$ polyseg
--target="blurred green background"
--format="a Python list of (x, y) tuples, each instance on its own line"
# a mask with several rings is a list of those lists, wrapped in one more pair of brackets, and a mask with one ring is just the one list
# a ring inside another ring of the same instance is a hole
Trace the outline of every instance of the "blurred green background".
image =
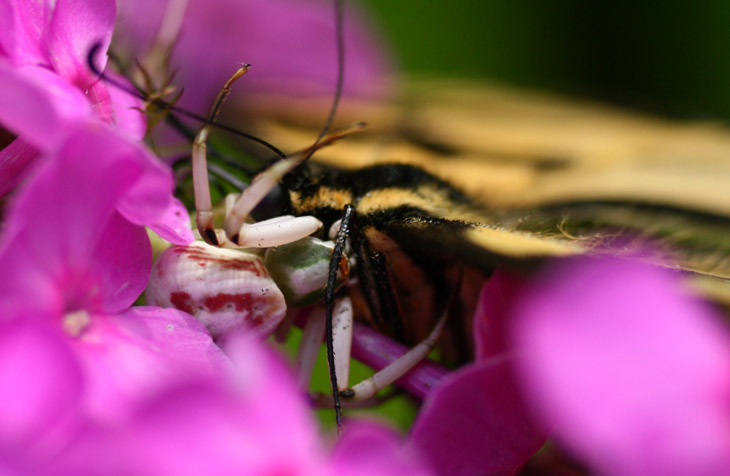
[(401, 67), (408, 73), (423, 74), (434, 73), (483, 78), (504, 83), (606, 100), (627, 106), (677, 117), (726, 119), (730, 114), (730, 0), (716, 0), (694, 2), (683, 0), (665, 0), (661, 2), (618, 0), (607, 2), (579, 0), (462, 0), (435, 2), (412, 0), (361, 0), (383, 26), (383, 32), (394, 48)]

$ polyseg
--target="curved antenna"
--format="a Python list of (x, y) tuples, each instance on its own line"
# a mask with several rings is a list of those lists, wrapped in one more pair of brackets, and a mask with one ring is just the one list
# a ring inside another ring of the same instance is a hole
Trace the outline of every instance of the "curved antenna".
[(344, 84), (345, 66), (345, 51), (344, 36), (343, 32), (344, 28), (344, 5), (343, 0), (334, 0), (335, 14), (335, 25), (337, 57), (337, 64), (338, 66), (335, 95), (326, 121), (315, 143), (315, 145), (327, 134), (334, 120), (342, 94)]
[(150, 103), (161, 109), (168, 110), (192, 119), (211, 124), (220, 129), (236, 135), (259, 144), (265, 147), (275, 153), (283, 159), (287, 155), (273, 145), (266, 141), (253, 135), (238, 130), (230, 126), (213, 121), (209, 122), (209, 118), (168, 103), (158, 98), (152, 98), (136, 87), (131, 87), (107, 75), (97, 67), (93, 60), (96, 54), (102, 46), (102, 42), (97, 42), (90, 50), (87, 57), (87, 64), (91, 71), (101, 79), (119, 89)]

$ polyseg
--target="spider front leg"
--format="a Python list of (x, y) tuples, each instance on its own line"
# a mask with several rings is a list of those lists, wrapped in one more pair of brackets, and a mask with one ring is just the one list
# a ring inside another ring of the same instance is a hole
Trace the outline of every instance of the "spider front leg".
[(278, 161), (256, 176), (249, 187), (245, 189), (226, 217), (225, 238), (220, 236), (214, 226), (214, 217), (207, 170), (207, 142), (209, 134), (225, 100), (230, 94), (233, 83), (247, 72), (251, 65), (243, 64), (225, 83), (210, 111), (209, 118), (196, 136), (192, 148), (193, 183), (196, 209), (196, 224), (201, 236), (206, 243), (215, 246), (220, 246), (229, 240), (239, 247), (250, 247), (265, 248), (290, 243), (310, 235), (322, 227), (320, 220), (310, 216), (301, 217), (285, 216), (250, 225), (245, 223), (250, 213), (278, 183), (284, 176), (300, 164), (313, 148)]
[(316, 150), (329, 145), (344, 137), (361, 130), (365, 127), (365, 123), (357, 123), (349, 127), (329, 134), (310, 147), (274, 163), (256, 176), (248, 187), (244, 189), (237, 201), (226, 213), (225, 230), (227, 238), (240, 247), (251, 247), (266, 248), (290, 243), (316, 232), (322, 227), (322, 223), (313, 216), (302, 216), (296, 217), (288, 215), (252, 224), (246, 222), (251, 212), (277, 185), (283, 177), (307, 160)]
[(257, 175), (226, 213), (225, 237), (214, 228), (214, 217), (208, 179), (207, 162), (207, 140), (213, 125), (223, 103), (230, 93), (233, 83), (248, 71), (249, 65), (243, 65), (225, 84), (211, 110), (208, 120), (194, 140), (192, 153), (193, 169), (193, 181), (196, 210), (196, 224), (202, 238), (209, 244), (220, 247), (229, 240), (234, 246), (247, 248), (251, 247), (266, 248), (290, 243), (310, 235), (321, 229), (322, 223), (314, 216), (283, 216), (253, 224), (246, 223), (251, 212), (277, 185), (282, 178), (304, 162), (317, 150), (333, 143), (339, 139), (364, 128), (365, 124), (357, 123), (345, 129), (326, 135), (312, 146), (277, 161)]
[(196, 213), (196, 225), (204, 241), (210, 245), (219, 246), (219, 242), (214, 229), (214, 218), (209, 183), (207, 164), (207, 139), (212, 129), (212, 125), (219, 114), (221, 106), (230, 93), (233, 83), (247, 72), (250, 65), (243, 64), (226, 82), (210, 111), (209, 118), (196, 136), (192, 146), (192, 165), (193, 183)]

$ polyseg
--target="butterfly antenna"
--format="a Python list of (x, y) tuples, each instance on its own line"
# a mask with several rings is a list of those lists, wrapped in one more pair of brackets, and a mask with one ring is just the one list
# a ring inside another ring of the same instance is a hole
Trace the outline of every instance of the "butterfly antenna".
[[(317, 139), (304, 159), (307, 160), (317, 149), (319, 144), (327, 134), (334, 120), (339, 104), (343, 89), (345, 69), (344, 18), (344, 7), (343, 0), (334, 0), (335, 18), (335, 28), (337, 55), (337, 78), (335, 94), (326, 122)], [(333, 268), (331, 264), (326, 295), (326, 352), (333, 398), (336, 422), (339, 434), (342, 430), (342, 415), (340, 397), (335, 369), (334, 350), (334, 338), (332, 309), (334, 298), (333, 286), (335, 281), (332, 276)], [(332, 259), (340, 261), (337, 252), (341, 255), (348, 226), (343, 226), (338, 234), (337, 244), (341, 242), (339, 251), (336, 244)], [(346, 208), (342, 223), (349, 222), (353, 209), (349, 204)], [(334, 273), (336, 278), (336, 269)]]
[(316, 140), (315, 145), (322, 140), (329, 131), (335, 118), (342, 94), (344, 84), (345, 70), (345, 55), (344, 26), (344, 5), (343, 0), (334, 0), (335, 14), (335, 28), (337, 56), (337, 76), (335, 93), (332, 104), (329, 111), (326, 122)]
[(161, 109), (170, 111), (180, 115), (212, 125), (220, 129), (259, 144), (275, 153), (282, 158), (287, 157), (281, 150), (268, 142), (262, 139), (229, 126), (214, 121), (210, 121), (208, 117), (187, 110), (171, 104), (159, 98), (152, 98), (136, 86), (130, 86), (116, 79), (109, 76), (98, 68), (94, 61), (95, 56), (102, 46), (101, 42), (94, 45), (90, 50), (87, 59), (87, 63), (90, 69), (94, 74), (107, 83), (117, 88), (143, 100)]

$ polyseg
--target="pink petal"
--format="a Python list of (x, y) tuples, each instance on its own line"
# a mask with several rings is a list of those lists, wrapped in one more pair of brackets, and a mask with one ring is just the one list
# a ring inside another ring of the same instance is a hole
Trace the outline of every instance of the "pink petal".
[(3, 93), (0, 97), (0, 123), (7, 129), (26, 140), (40, 150), (50, 150), (57, 146), (67, 134), (69, 127), (76, 123), (90, 119), (93, 115), (88, 100), (79, 90), (45, 68), (32, 66), (16, 68), (0, 61), (0, 89)]
[[(39, 230), (29, 235), (27, 245), (36, 248), (38, 254), (49, 259), (54, 249), (65, 249), (57, 256), (75, 260), (88, 255), (89, 245), (98, 241), (99, 229), (107, 223), (115, 211), (115, 207), (139, 178), (145, 165), (138, 160), (134, 151), (136, 147), (121, 140), (108, 131), (101, 129), (96, 130), (84, 128), (72, 133), (53, 159), (46, 162), (16, 197), (8, 221), (8, 228), (29, 228)], [(48, 239), (49, 233), (53, 234), (53, 240)]]
[(115, 50), (120, 49), (127, 52), (133, 57), (142, 57), (153, 47), (167, 9), (171, 7), (179, 11), (186, 4), (188, 0), (160, 0), (152, 2), (145, 0), (126, 0), (117, 4), (117, 29), (114, 36)]
[(554, 267), (524, 296), (517, 311), (514, 332), (525, 354), (520, 363), (525, 386), (544, 417), (557, 425), (556, 431), (561, 440), (599, 472), (610, 474), (723, 474), (730, 471), (730, 340), (726, 329), (709, 309), (683, 292), (675, 276), (664, 270), (630, 262), (602, 260), (583, 260)]
[(203, 325), (189, 315), (173, 309), (163, 309), (151, 307), (132, 308), (124, 314), (113, 316), (95, 316), (91, 325), (75, 342), (74, 349), (83, 367), (89, 386), (85, 394), (85, 406), (92, 415), (103, 420), (119, 420), (127, 417), (140, 403), (160, 393), (163, 389), (189, 379), (202, 378), (223, 378), (230, 375), (230, 363), (219, 348), (215, 345)]
[(0, 151), (0, 197), (2, 197), (13, 189), (25, 178), (32, 168), (31, 166), (39, 155), (38, 150), (32, 146), (26, 141), (20, 138), (17, 138)]
[(85, 91), (90, 103), (92, 109), (97, 117), (110, 126), (115, 124), (116, 120), (114, 108), (112, 101), (110, 90), (102, 80), (98, 80), (90, 85)]
[(63, 443), (64, 428), (76, 413), (82, 388), (82, 380), (80, 370), (62, 335), (45, 326), (29, 321), (16, 320), (15, 322), (2, 324), (0, 335), (0, 387), (3, 395), (0, 410), (0, 451), (7, 455), (20, 451), (25, 458), (37, 457)]
[[(233, 362), (241, 383), (239, 390), (251, 408), (250, 412), (256, 416), (256, 424), (261, 430), (262, 438), (270, 439), (273, 445), (272, 451), (278, 451), (285, 455), (287, 451), (316, 454), (319, 450), (315, 435), (317, 431), (310, 413), (310, 409), (296, 385), (290, 368), (267, 348), (261, 345), (260, 338), (252, 333), (239, 333), (225, 337), (222, 347)], [(288, 440), (284, 441), (276, 437), (279, 422), (287, 421)], [(277, 408), (277, 412), (270, 412), (265, 409)]]
[(536, 423), (529, 409), (523, 402), (521, 392), (514, 379), (511, 360), (502, 357), (487, 360), (479, 364), (463, 367), (442, 380), (441, 384), (428, 396), (412, 428), (409, 443), (425, 457), (440, 476), (469, 476), (495, 474), (515, 471), (542, 446), (548, 433)]
[[(185, 86), (186, 93), (181, 100), (189, 107), (205, 112), (224, 82), (242, 61), (255, 66), (241, 84), (241, 91), (262, 91), (299, 96), (324, 95), (329, 98), (333, 94), (337, 69), (333, 10), (331, 4), (293, 0), (271, 0), (264, 2), (245, 0), (190, 0), (184, 22), (173, 52), (173, 67), (179, 68), (178, 81)], [(367, 96), (382, 96), (386, 88), (384, 84), (389, 66), (385, 57), (385, 52), (376, 41), (373, 27), (363, 20), (362, 15), (355, 21), (354, 5), (347, 4), (348, 20), (345, 27), (347, 54), (344, 94), (348, 95)], [(219, 45), (211, 49), (208, 45)]]
[[(264, 430), (251, 419), (246, 403), (222, 387), (198, 382), (169, 388), (157, 397), (148, 401), (122, 426), (116, 431), (112, 428), (99, 428), (88, 434), (58, 461), (54, 465), (54, 471), (61, 469), (67, 474), (90, 473), (97, 474), (165, 474), (188, 475), (211, 474), (227, 476), (246, 475), (308, 475), (315, 476), (326, 475), (321, 464), (316, 464), (319, 453), (300, 454), (271, 452), (267, 445), (270, 441), (263, 437)], [(283, 418), (278, 421), (277, 441), (295, 448), (300, 442), (287, 434), (290, 426)]]
[[(271, 356), (256, 337), (237, 336), (228, 341), (228, 348), (238, 362), (233, 388), (230, 381), (197, 378), (193, 373), (186, 382), (168, 384), (157, 395), (142, 402), (123, 424), (115, 428), (100, 428), (89, 434), (66, 455), (56, 467), (75, 469), (94, 468), (97, 473), (117, 472), (123, 474), (310, 475), (328, 475), (326, 465), (310, 413), (283, 364)], [(131, 361), (122, 368), (135, 363)]]
[(48, 56), (44, 40), (45, 31), (50, 21), (53, 6), (51, 0), (43, 0), (30, 2), (22, 0), (10, 0), (2, 3), (0, 10), (0, 45), (6, 56), (18, 65), (25, 64), (29, 65), (48, 64)]
[(433, 474), (424, 460), (419, 458), (412, 448), (405, 448), (401, 438), (393, 431), (380, 425), (362, 422), (347, 422), (344, 436), (338, 440), (332, 454), (332, 474), (336, 475), (361, 476), (398, 476), (402, 475), (417, 476), (424, 476)]
[[(141, 99), (111, 85), (106, 85), (110, 96), (110, 100), (113, 107), (113, 115), (117, 130), (129, 138), (134, 141), (140, 141), (144, 138), (147, 126), (146, 117), (144, 113), (144, 104)], [(131, 83), (125, 78), (112, 72), (106, 71), (105, 75), (113, 78), (117, 81), (130, 86), (131, 88)]]
[(172, 309), (163, 309), (151, 306), (135, 306), (125, 313), (125, 328), (139, 337), (144, 337), (155, 342), (158, 346), (157, 350), (172, 358), (183, 363), (184, 371), (188, 377), (193, 376), (213, 377), (217, 379), (231, 371), (231, 363), (220, 348), (213, 342), (205, 328), (199, 321), (186, 313)]
[(187, 245), (194, 241), (194, 236), (191, 227), (190, 217), (186, 208), (178, 199), (174, 198), (161, 220), (155, 223), (150, 224), (150, 228), (162, 238), (176, 245)]
[(106, 61), (105, 53), (111, 40), (116, 14), (115, 0), (57, 0), (47, 35), (48, 46), (52, 63), (56, 72), (68, 81), (76, 85), (83, 90), (87, 89), (96, 79), (88, 68), (88, 55), (95, 44), (101, 43), (100, 53), (94, 61), (100, 71), (104, 69)]
[[(152, 161), (140, 147), (117, 136), (107, 129), (84, 129), (73, 132), (56, 157), (44, 164), (18, 195), (10, 208), (3, 241), (0, 245), (0, 263), (6, 272), (0, 277), (0, 285), (4, 291), (0, 304), (6, 310), (32, 308), (50, 310), (60, 314), (81, 308), (107, 312), (129, 306), (142, 290), (148, 277), (150, 254), (148, 241), (140, 229), (131, 225), (109, 224), (117, 220), (115, 208), (128, 209), (147, 197), (149, 201), (144, 208), (134, 209), (132, 214), (138, 222), (156, 221), (165, 208), (160, 204), (171, 199), (168, 189), (170, 175), (161, 164)], [(102, 285), (113, 285), (122, 287), (109, 295)], [(162, 190), (153, 190), (160, 183)]]
[[(3, 292), (0, 296), (0, 306), (8, 315), (33, 310), (55, 321), (67, 313), (80, 310), (112, 313), (124, 310), (131, 306), (144, 290), (148, 280), (152, 262), (152, 253), (149, 239), (144, 228), (130, 223), (115, 212), (107, 222), (97, 230), (98, 235), (88, 242), (86, 250), (73, 250), (69, 243), (51, 240), (42, 253), (37, 249), (38, 239), (31, 230), (22, 230), (8, 245), (0, 260), (7, 277), (0, 277)], [(73, 246), (73, 233), (67, 237)]]
[(97, 247), (88, 264), (87, 272), (96, 276), (96, 284), (99, 290), (99, 297), (100, 305), (95, 308), (108, 313), (120, 312), (130, 307), (141, 294), (146, 286), (152, 265), (152, 250), (145, 228), (132, 224), (117, 213), (112, 216), (105, 228), (100, 234)]
[(476, 360), (482, 360), (502, 354), (511, 348), (507, 328), (509, 321), (509, 314), (523, 286), (523, 279), (502, 269), (497, 269), (482, 288), (473, 323)]
[[(135, 146), (133, 150), (127, 149), (143, 168), (141, 179), (135, 182), (118, 206), (119, 212), (131, 222), (141, 225), (159, 225), (164, 224), (175, 227), (176, 216), (170, 217), (170, 213), (175, 213), (175, 205), (172, 194), (173, 188), (173, 179), (171, 169), (154, 156), (141, 147)], [(183, 230), (180, 236), (184, 236)]]

